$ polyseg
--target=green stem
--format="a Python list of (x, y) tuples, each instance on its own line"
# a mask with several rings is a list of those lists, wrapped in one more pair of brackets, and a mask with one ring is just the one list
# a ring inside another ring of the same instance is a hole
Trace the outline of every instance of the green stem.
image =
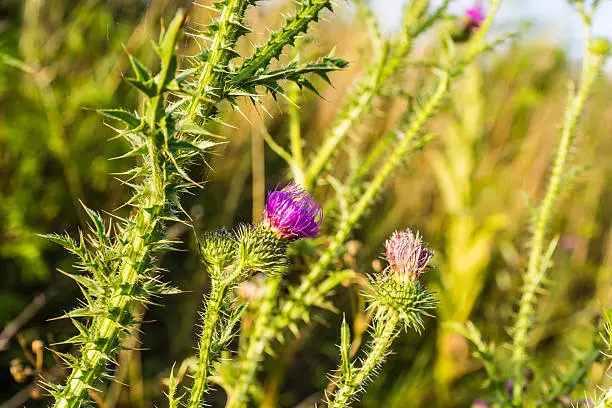
[(340, 143), (349, 133), (355, 124), (370, 107), (372, 99), (378, 94), (383, 83), (384, 83), (383, 74), (386, 71), (389, 53), (389, 43), (386, 43), (382, 50), (379, 54), (379, 58), (374, 62), (370, 68), (370, 73), (361, 79), (354, 89), (348, 100), (347, 104), (343, 109), (340, 118), (333, 126), (330, 132), (325, 138), (323, 144), (307, 169), (304, 182), (304, 188), (307, 190), (312, 190), (319, 176), (323, 171)]
[(207, 382), (212, 366), (212, 360), (211, 355), (213, 343), (213, 336), (220, 317), (220, 311), (228, 289), (229, 284), (224, 282), (213, 282), (212, 288), (209, 296), (206, 302), (206, 309), (203, 320), (202, 330), (200, 334), (199, 354), (196, 374), (194, 380), (187, 408), (199, 408), (201, 405), (201, 400), (206, 388)]
[[(381, 323), (375, 323), (383, 325), (380, 330), (376, 330), (370, 349), (360, 368), (356, 369), (356, 374), (346, 376), (349, 378), (340, 378), (339, 383), (339, 387), (328, 404), (328, 408), (344, 408), (350, 406), (351, 402), (363, 388), (371, 376), (384, 360), (392, 343), (398, 332), (397, 328), (399, 321), (399, 317), (396, 312), (389, 310), (384, 315), (385, 321)], [(351, 371), (355, 370), (353, 367)]]
[[(55, 399), (54, 408), (78, 408), (86, 397), (86, 392), (101, 375), (105, 368), (111, 353), (118, 347), (120, 335), (131, 318), (131, 297), (134, 292), (140, 273), (146, 268), (146, 264), (150, 251), (147, 239), (158, 233), (160, 226), (154, 214), (165, 205), (165, 196), (162, 182), (155, 170), (149, 180), (151, 194), (149, 199), (138, 212), (135, 221), (135, 230), (128, 230), (124, 236), (126, 243), (124, 247), (125, 256), (118, 273), (119, 284), (112, 289), (109, 298), (108, 310), (115, 312), (111, 315), (94, 318), (90, 329), (92, 340), (86, 343), (81, 350), (81, 356), (74, 365), (65, 385)], [(158, 163), (158, 151), (153, 142), (149, 144), (149, 159), (153, 163)]]
[(348, 135), (355, 125), (370, 108), (373, 98), (380, 94), (388, 82), (404, 65), (406, 56), (410, 53), (414, 40), (430, 27), (433, 23), (439, 19), (448, 5), (448, 0), (443, 3), (429, 18), (423, 18), (429, 3), (425, 0), (410, 2), (403, 19), (403, 30), (390, 42), (386, 42), (378, 54), (378, 58), (374, 60), (368, 69), (369, 74), (362, 78), (353, 89), (347, 103), (343, 109), (339, 120), (335, 123), (330, 132), (326, 137), (323, 145), (307, 168), (304, 186), (306, 190), (311, 190), (343, 139)]
[[(449, 77), (447, 73), (443, 73), (436, 89), (417, 116), (410, 124), (402, 138), (395, 147), (391, 155), (377, 172), (374, 178), (349, 215), (341, 224), (330, 245), (310, 272), (305, 276), (300, 285), (291, 298), (296, 300), (302, 298), (311, 291), (314, 284), (322, 275), (341, 249), (354, 226), (361, 218), (390, 176), (392, 172), (415, 147), (415, 140), (428, 120), (436, 110), (446, 94), (449, 84)], [(288, 300), (283, 310), (292, 310), (291, 300)]]
[(255, 376), (259, 367), (264, 351), (275, 335), (275, 331), (270, 328), (270, 322), (276, 303), (278, 293), (282, 279), (282, 275), (268, 276), (264, 289), (264, 296), (260, 299), (260, 304), (254, 319), (252, 332), (249, 335), (247, 344), (245, 350), (240, 353), (237, 363), (237, 379), (236, 384), (229, 396), (226, 408), (243, 408), (248, 406), (249, 390), (255, 380)]
[(291, 84), (289, 90), (288, 95), (290, 102), (288, 105), (289, 123), (289, 131), (290, 147), (292, 162), (292, 171), (295, 182), (300, 185), (304, 185), (304, 166), (301, 135), (301, 118), (299, 105), (300, 101), (300, 92), (298, 86), (295, 84)]
[(213, 38), (209, 50), (209, 55), (200, 75), (197, 88), (185, 115), (187, 121), (192, 120), (196, 117), (208, 117), (212, 108), (223, 96), (224, 79), (227, 75), (219, 69), (225, 67), (233, 57), (233, 47), (243, 28), (241, 24), (247, 8), (250, 4), (250, 0), (229, 0), (222, 10), (217, 23), (218, 28)]
[(300, 7), (296, 13), (286, 21), (282, 28), (278, 31), (273, 33), (268, 41), (262, 46), (256, 49), (252, 57), (246, 60), (239, 69), (238, 73), (232, 82), (240, 83), (245, 78), (249, 79), (261, 69), (268, 67), (272, 58), (278, 58), (283, 49), (286, 45), (293, 44), (298, 36), (302, 33), (306, 32), (310, 22), (318, 20), (318, 16), (324, 8), (331, 9), (332, 2), (329, 0), (308, 0), (301, 2)]
[[(543, 200), (535, 216), (533, 234), (524, 280), (518, 314), (514, 325), (512, 355), (514, 380), (513, 399), (516, 403), (520, 403), (524, 386), (523, 371), (527, 357), (526, 352), (528, 337), (535, 311), (536, 298), (547, 266), (543, 264), (546, 236), (553, 209), (559, 195), (562, 184), (567, 161), (576, 135), (576, 128), (583, 112), (584, 106), (594, 81), (601, 69), (604, 58), (593, 55), (587, 50), (583, 63), (580, 88), (578, 92), (570, 101), (565, 113), (561, 137), (552, 168), (550, 177)], [(588, 35), (586, 41), (588, 47), (590, 40)]]

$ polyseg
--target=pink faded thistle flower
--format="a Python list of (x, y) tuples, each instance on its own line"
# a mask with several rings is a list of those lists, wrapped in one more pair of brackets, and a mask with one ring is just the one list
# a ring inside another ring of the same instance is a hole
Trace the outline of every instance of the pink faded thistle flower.
[(465, 14), (467, 18), (467, 22), (468, 28), (472, 28), (471, 29), (480, 27), (485, 18), (483, 7), (479, 4), (474, 4), (472, 7), (466, 10)]
[(389, 263), (389, 276), (396, 276), (405, 282), (417, 280), (424, 271), (433, 255), (433, 252), (425, 248), (419, 233), (414, 234), (409, 228), (402, 231), (395, 231), (392, 235), (385, 243), (385, 256)]
[(300, 186), (290, 183), (281, 190), (276, 189), (268, 192), (268, 196), (264, 213), (264, 224), (276, 233), (279, 237), (290, 240), (294, 240), (304, 238), (311, 238), (319, 234), (319, 227), (323, 217), (323, 213), (316, 201), (304, 190)]

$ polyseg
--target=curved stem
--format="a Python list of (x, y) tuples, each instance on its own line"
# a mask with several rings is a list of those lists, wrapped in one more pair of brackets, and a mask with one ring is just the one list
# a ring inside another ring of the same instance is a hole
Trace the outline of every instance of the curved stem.
[(401, 162), (415, 147), (415, 140), (426, 122), (433, 114), (445, 96), (449, 85), (449, 73), (443, 73), (436, 89), (396, 146), (388, 160), (382, 166), (347, 218), (341, 224), (330, 245), (311, 270), (303, 279), (300, 285), (283, 306), (281, 314), (299, 312), (296, 306), (300, 299), (305, 298), (312, 288), (335, 258), (355, 225), (361, 218), (393, 171)]

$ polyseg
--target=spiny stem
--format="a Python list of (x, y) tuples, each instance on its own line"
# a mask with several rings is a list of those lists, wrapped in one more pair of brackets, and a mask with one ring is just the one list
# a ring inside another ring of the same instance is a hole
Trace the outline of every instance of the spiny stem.
[(304, 166), (301, 135), (301, 117), (299, 105), (300, 99), (300, 94), (298, 86), (295, 84), (291, 84), (289, 90), (288, 95), (290, 102), (288, 105), (289, 121), (289, 131), (290, 147), (292, 162), (292, 169), (293, 177), (296, 183), (303, 186), (304, 184)]
[(256, 50), (252, 57), (246, 60), (241, 66), (237, 76), (233, 81), (239, 82), (244, 78), (248, 78), (254, 75), (261, 69), (267, 67), (272, 59), (278, 57), (286, 45), (293, 45), (299, 35), (307, 31), (309, 23), (313, 21), (317, 21), (319, 15), (323, 9), (327, 8), (331, 10), (332, 4), (331, 0), (306, 0), (301, 2), (300, 6), (296, 13), (288, 19), (280, 30), (272, 34), (267, 42)]
[(340, 119), (334, 125), (306, 171), (304, 186), (305, 190), (312, 190), (318, 177), (324, 169), (339, 144), (348, 134), (354, 126), (356, 122), (370, 106), (373, 98), (377, 94), (382, 83), (383, 75), (386, 69), (389, 53), (389, 44), (387, 42), (379, 54), (379, 57), (370, 68), (370, 73), (360, 80), (354, 89), (353, 94), (349, 96), (349, 100), (347, 104), (343, 109)]
[(253, 323), (253, 331), (249, 334), (246, 349), (240, 353), (237, 363), (237, 380), (235, 385), (228, 397), (226, 408), (243, 408), (248, 406), (249, 390), (253, 383), (265, 349), (274, 337), (275, 333), (269, 326), (276, 302), (279, 289), (282, 279), (281, 275), (268, 276), (264, 289), (264, 294), (262, 298)]
[[(443, 72), (436, 89), (418, 115), (411, 123), (402, 138), (394, 148), (393, 152), (376, 174), (374, 178), (349, 215), (341, 224), (330, 245), (310, 272), (304, 278), (292, 297), (294, 299), (300, 299), (310, 291), (313, 286), (336, 256), (355, 225), (363, 215), (393, 171), (401, 162), (407, 154), (413, 150), (415, 140), (427, 121), (433, 114), (445, 96), (449, 85), (449, 73)], [(283, 310), (290, 309), (289, 299), (287, 305)]]
[[(134, 230), (129, 229), (124, 233), (125, 244), (124, 248), (125, 257), (121, 265), (118, 276), (120, 284), (112, 289), (109, 299), (109, 308), (116, 311), (116, 315), (112, 318), (105, 316), (94, 318), (91, 327), (91, 333), (97, 341), (87, 343), (81, 351), (81, 356), (68, 378), (65, 386), (57, 397), (54, 404), (54, 408), (79, 408), (85, 396), (86, 391), (100, 376), (103, 371), (108, 360), (107, 355), (115, 349), (124, 326), (131, 317), (131, 306), (130, 297), (133, 293), (139, 275), (146, 266), (146, 262), (149, 256), (149, 247), (146, 241), (146, 237), (150, 237), (157, 233), (161, 226), (153, 214), (158, 209), (163, 207), (165, 203), (163, 185), (154, 171), (149, 180), (149, 186), (152, 193), (147, 203), (143, 203), (143, 208), (139, 209), (135, 220), (136, 226)], [(149, 143), (149, 160), (157, 163), (159, 153), (153, 143)]]
[(552, 212), (561, 188), (567, 162), (576, 134), (576, 129), (593, 83), (600, 71), (604, 60), (602, 56), (593, 55), (588, 49), (590, 42), (590, 37), (586, 38), (587, 49), (582, 68), (582, 80), (578, 93), (571, 98), (565, 113), (560, 141), (557, 150), (543, 200), (535, 216), (533, 234), (524, 280), (518, 314), (513, 329), (513, 343), (512, 350), (513, 372), (515, 384), (513, 390), (513, 399), (515, 403), (520, 403), (524, 386), (523, 371), (526, 358), (526, 348), (528, 337), (535, 311), (536, 296), (541, 284), (547, 265), (543, 265), (543, 259), (545, 248), (545, 241)]
[(374, 60), (368, 68), (368, 74), (357, 83), (348, 99), (347, 104), (343, 107), (340, 118), (333, 126), (330, 132), (326, 137), (323, 145), (311, 162), (306, 171), (304, 186), (306, 190), (312, 190), (318, 178), (341, 142), (354, 127), (357, 122), (370, 108), (373, 98), (380, 94), (391, 77), (398, 72), (405, 62), (405, 58), (411, 50), (415, 39), (440, 18), (442, 13), (448, 5), (449, 1), (445, 1), (430, 17), (420, 21), (428, 6), (428, 1), (421, 1), (411, 2), (406, 11), (403, 21), (402, 31), (391, 41), (385, 42), (378, 54), (378, 58)]
[(206, 309), (203, 318), (202, 330), (200, 334), (199, 355), (195, 378), (193, 383), (187, 408), (199, 408), (201, 405), (201, 400), (206, 388), (208, 377), (212, 368), (211, 349), (213, 342), (213, 337), (220, 315), (220, 311), (228, 289), (229, 284), (225, 282), (213, 282), (212, 288), (206, 303)]
[(209, 49), (209, 55), (200, 75), (197, 88), (185, 115), (186, 119), (190, 120), (198, 116), (207, 118), (214, 104), (222, 98), (225, 74), (219, 69), (225, 67), (234, 56), (232, 47), (239, 36), (242, 29), (241, 22), (247, 9), (251, 2), (248, 0), (228, 0), (227, 4), (225, 5), (217, 22), (218, 28), (212, 40), (212, 43)]
[(371, 346), (365, 359), (360, 368), (352, 368), (357, 372), (349, 378), (339, 378), (339, 387), (333, 395), (333, 399), (328, 403), (328, 408), (344, 408), (350, 406), (351, 402), (363, 388), (375, 370), (384, 360), (394, 339), (398, 333), (397, 327), (399, 322), (399, 317), (396, 311), (388, 310), (380, 320), (374, 323), (380, 327), (375, 332)]

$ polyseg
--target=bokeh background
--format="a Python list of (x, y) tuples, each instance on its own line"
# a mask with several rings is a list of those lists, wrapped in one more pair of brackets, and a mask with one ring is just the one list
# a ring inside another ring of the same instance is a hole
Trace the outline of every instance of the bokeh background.
[[(488, 338), (504, 341), (518, 299), (527, 238), (528, 208), (525, 197), (539, 197), (558, 135), (569, 79), (576, 76), (582, 34), (579, 18), (564, 0), (505, 1), (495, 31), (517, 31), (520, 36), (474, 64), (456, 85), (448, 103), (429, 126), (440, 138), (400, 170), (354, 237), (358, 250), (346, 261), (367, 274), (380, 254), (383, 241), (394, 229), (410, 226), (420, 229), (436, 252), (436, 267), (427, 284), (438, 290), (441, 274), (458, 277), (458, 285), (445, 293), (454, 304), (429, 322), (424, 334), (403, 336), (376, 381), (369, 388), (361, 403), (362, 407), (466, 407), (482, 395), (483, 371), (471, 358), (468, 343), (460, 336), (441, 329), (441, 321), (472, 319)], [(130, 194), (111, 174), (129, 168), (129, 162), (110, 159), (126, 149), (121, 141), (107, 141), (114, 133), (92, 109), (118, 106), (137, 107), (137, 94), (121, 81), (130, 64), (121, 46), (150, 63), (155, 60), (149, 41), (158, 34), (160, 18), (169, 20), (178, 6), (190, 8), (192, 30), (209, 21), (206, 10), (187, 1), (89, 0), (2, 0), (0, 8), (0, 407), (45, 406), (29, 369), (40, 339), (46, 346), (68, 338), (74, 329), (69, 321), (52, 319), (75, 305), (80, 293), (72, 281), (55, 270), (69, 270), (72, 261), (67, 253), (37, 235), (65, 231), (73, 234), (86, 223), (79, 199), (92, 208), (113, 212)], [(553, 229), (562, 237), (549, 284), (538, 309), (538, 322), (530, 346), (538, 351), (538, 360), (561, 366), (572, 358), (567, 346), (588, 345), (604, 304), (610, 306), (612, 264), (612, 89), (609, 64), (606, 75), (595, 84), (572, 160), (572, 177), (558, 207)], [(142, 331), (133, 341), (143, 349), (121, 355), (123, 370), (116, 374), (127, 387), (111, 383), (105, 391), (105, 407), (149, 407), (165, 405), (162, 384), (171, 367), (194, 354), (196, 316), (209, 281), (194, 253), (193, 231), (176, 224), (167, 233), (182, 240), (184, 251), (165, 254), (160, 260), (168, 280), (186, 292), (159, 300), (162, 305), (147, 309)], [(230, 142), (198, 175), (209, 180), (204, 191), (184, 201), (198, 231), (259, 219), (266, 190), (287, 177), (287, 169), (261, 139), (261, 125), (281, 144), (288, 138), (285, 103), (265, 100), (269, 116), (245, 103), (246, 118), (227, 110), (224, 120), (237, 126), (221, 130)], [(266, 362), (264, 405), (290, 407), (308, 401), (327, 385), (326, 373), (336, 366), (339, 314), (317, 310), (313, 325)], [(320, 140), (367, 58), (365, 33), (352, 8), (342, 0), (333, 14), (315, 26), (307, 40), (308, 53), (324, 55), (331, 49), (351, 63), (349, 70), (332, 74), (333, 87), (320, 87), (323, 98), (305, 93), (302, 119), (307, 155)], [(389, 98), (377, 101), (374, 115), (364, 119), (347, 145), (347, 156), (364, 151), (393, 126), (402, 103)], [(255, 43), (264, 39), (268, 29), (277, 26), (290, 1), (275, 1), (249, 14)], [(401, 0), (371, 2), (383, 28), (389, 35), (397, 28)], [(357, 325), (363, 316), (356, 298), (356, 289), (339, 290), (335, 302)], [(604, 0), (595, 23), (595, 34), (611, 37), (612, 2)], [(64, 374), (49, 348), (41, 351), (45, 377), (56, 380)], [(594, 365), (581, 392), (589, 392), (604, 379), (605, 365)], [(409, 92), (415, 86), (409, 75), (394, 85)], [(471, 2), (455, 1), (450, 10), (460, 14)], [(214, 392), (210, 404), (221, 407), (223, 396)], [(416, 49), (416, 56), (427, 53), (427, 41)]]

